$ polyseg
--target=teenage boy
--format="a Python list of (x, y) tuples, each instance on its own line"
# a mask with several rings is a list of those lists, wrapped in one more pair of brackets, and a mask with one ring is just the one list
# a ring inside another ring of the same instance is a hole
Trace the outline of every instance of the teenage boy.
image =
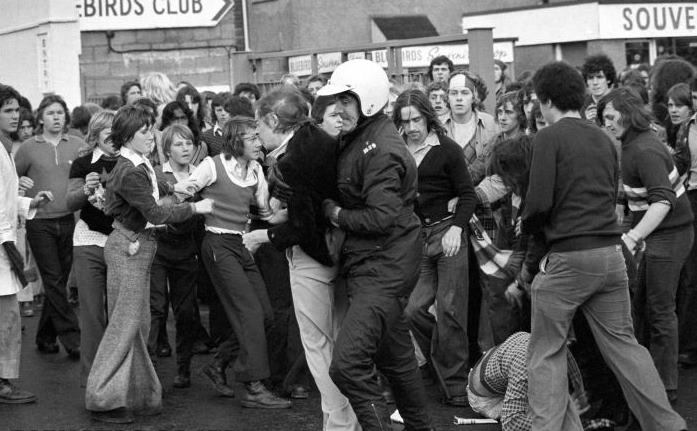
[(540, 270), (531, 286), (532, 308), (532, 328), (528, 353), (529, 386), (528, 392), (533, 430), (583, 430), (577, 410), (567, 408), (571, 402), (567, 384), (566, 345), (570, 326), (576, 311), (580, 309), (585, 315), (602, 355), (618, 379), (631, 410), (637, 418), (643, 430), (686, 430), (685, 421), (671, 409), (664, 388), (648, 351), (637, 343), (633, 330), (626, 267), (622, 251), (620, 228), (615, 215), (615, 206), (619, 173), (618, 157), (613, 143), (601, 129), (580, 117), (586, 88), (583, 77), (568, 63), (552, 62), (538, 70), (533, 80), (542, 113), (550, 126), (538, 132), (534, 142), (529, 186), (522, 218), (522, 230), (545, 242), (549, 252), (540, 260), (528, 255), (522, 278), (523, 283), (531, 281), (531, 269), (539, 266)]
[(428, 74), (432, 82), (447, 82), (451, 73), (454, 71), (454, 63), (446, 56), (442, 55), (434, 58), (433, 59), (430, 64)]
[(586, 58), (582, 67), (582, 72), (588, 91), (583, 108), (581, 111), (587, 120), (595, 121), (597, 114), (597, 104), (603, 96), (605, 96), (611, 90), (615, 83), (616, 77), (616, 70), (611, 60), (605, 54), (599, 54)]

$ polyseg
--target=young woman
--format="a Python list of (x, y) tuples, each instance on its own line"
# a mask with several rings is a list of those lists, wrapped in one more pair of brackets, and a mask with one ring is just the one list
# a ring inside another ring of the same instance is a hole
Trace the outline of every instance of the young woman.
[(245, 390), (241, 400), (242, 407), (279, 409), (291, 407), (290, 400), (283, 399), (270, 392), (261, 381), (270, 377), (265, 329), (265, 322), (271, 318), (272, 312), (264, 282), (252, 257), (242, 244), (242, 235), (246, 232), (249, 221), (250, 205), (256, 203), (262, 215), (269, 215), (267, 183), (260, 165), (256, 160), (261, 157), (261, 145), (258, 138), (255, 121), (248, 117), (233, 117), (223, 128), (223, 144), (220, 155), (205, 158), (184, 184), (201, 193), (201, 197), (214, 199), (219, 203), (213, 212), (205, 216), (206, 233), (202, 245), (202, 259), (226, 313), (234, 334), (220, 345), (213, 362), (204, 369), (206, 376), (211, 379), (217, 391), (226, 396), (234, 396), (232, 388), (228, 386), (225, 372), (228, 365), (235, 360), (236, 381), (245, 383)]
[(77, 286), (81, 303), (79, 317), (81, 332), (80, 342), (81, 350), (81, 385), (86, 385), (87, 378), (107, 323), (106, 297), (107, 291), (106, 279), (107, 269), (104, 257), (104, 247), (112, 228), (113, 218), (104, 214), (104, 194), (107, 176), (113, 169), (118, 159), (118, 151), (114, 149), (110, 138), (111, 128), (115, 113), (111, 111), (101, 111), (93, 116), (89, 123), (86, 140), (88, 148), (82, 155), (73, 162), (70, 170), (67, 197), (67, 206), (72, 212), (80, 210), (80, 218), (76, 224), (73, 236), (73, 260)]
[(671, 403), (677, 400), (678, 372), (678, 337), (675, 296), (681, 269), (691, 249), (693, 240), (693, 216), (684, 186), (667, 148), (661, 144), (651, 129), (651, 116), (640, 99), (631, 90), (621, 88), (612, 91), (602, 99), (598, 106), (598, 114), (607, 130), (622, 143), (621, 166), (623, 185), (633, 219), (632, 228), (621, 237), (628, 249), (634, 253), (645, 248), (638, 292), (634, 296), (634, 309), (637, 310), (639, 327), (648, 327), (649, 338), (643, 341), (648, 346)]
[(37, 347), (40, 352), (52, 354), (60, 350), (55, 340), (58, 336), (70, 358), (77, 360), (80, 356), (80, 332), (77, 316), (68, 302), (66, 286), (72, 263), (72, 240), (75, 223), (73, 212), (67, 207), (66, 194), (70, 169), (84, 144), (83, 140), (66, 133), (70, 118), (66, 104), (59, 95), (45, 96), (37, 110), (38, 134), (21, 145), (15, 157), (18, 176), (31, 179), (28, 184), (20, 180), (20, 187), (25, 190), (27, 196), (33, 196), (37, 190), (50, 190), (54, 197), (53, 201), (39, 209), (35, 218), (26, 222), (27, 238), (35, 257), (44, 286), (46, 304), (43, 308), (36, 336)]
[(691, 117), (693, 113), (692, 97), (689, 85), (686, 83), (679, 83), (670, 88), (667, 94), (668, 100), (667, 108), (670, 120), (673, 125), (680, 125)]
[(182, 103), (189, 108), (195, 118), (199, 130), (203, 132), (212, 127), (210, 124), (205, 121), (205, 115), (206, 105), (202, 101), (201, 95), (193, 86), (184, 86), (177, 92), (176, 101)]
[(335, 111), (336, 105), (333, 97), (324, 96), (316, 99), (312, 107), (312, 118), (319, 127), (332, 137), (337, 138), (341, 131), (342, 127), (342, 120), (340, 115)]
[(194, 215), (212, 212), (213, 203), (209, 198), (198, 202), (176, 204), (171, 201), (160, 201), (161, 196), (172, 194), (176, 190), (186, 190), (156, 179), (155, 171), (147, 158), (154, 144), (152, 128), (154, 117), (146, 110), (133, 106), (125, 106), (117, 112), (113, 122), (111, 136), (113, 148), (120, 151), (120, 156), (107, 181), (105, 197), (105, 213), (114, 218), (114, 227), (105, 244), (104, 255), (107, 266), (107, 290), (109, 321), (96, 355), (88, 378), (85, 398), (87, 409), (91, 411), (95, 420), (112, 423), (129, 423), (133, 421), (133, 411), (148, 414), (158, 411), (161, 406), (161, 386), (147, 352), (146, 342), (150, 326), (148, 305), (149, 301), (150, 271), (156, 248), (154, 233), (157, 225), (184, 221)]

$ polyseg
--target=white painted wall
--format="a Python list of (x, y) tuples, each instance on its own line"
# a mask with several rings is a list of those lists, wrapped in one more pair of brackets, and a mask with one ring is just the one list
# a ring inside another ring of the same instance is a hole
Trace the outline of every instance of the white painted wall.
[[(2, 0), (2, 12), (0, 16), (0, 82), (13, 86), (23, 95), (29, 99), (35, 109), (45, 94), (54, 93), (63, 96), (70, 109), (81, 103), (79, 57), (81, 50), (80, 28), (74, 0)], [(46, 40), (46, 49), (41, 48), (42, 40)]]

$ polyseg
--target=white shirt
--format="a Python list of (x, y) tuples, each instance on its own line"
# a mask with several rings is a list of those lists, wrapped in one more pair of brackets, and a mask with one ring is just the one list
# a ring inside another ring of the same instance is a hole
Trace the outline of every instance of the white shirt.
[[(255, 199), (263, 219), (267, 220), (272, 216), (268, 202), (269, 198), (268, 186), (261, 165), (255, 161), (248, 161), (246, 176), (243, 176), (245, 166), (241, 164), (233, 156), (229, 161), (221, 154), (220, 159), (229, 179), (238, 186), (243, 187), (250, 187), (256, 185)], [(190, 176), (185, 182), (197, 192), (211, 185), (217, 181), (217, 174), (214, 160), (210, 157), (206, 157), (195, 169)], [(206, 225), (205, 230), (219, 234), (243, 234), (244, 232), (230, 230)]]
[(430, 132), (424, 141), (421, 145), (417, 146), (408, 145), (408, 149), (414, 158), (417, 166), (418, 167), (432, 147), (440, 145), (440, 142), (437, 135), (433, 132)]
[(452, 122), (453, 138), (460, 146), (463, 150), (465, 147), (471, 140), (475, 134), (476, 130), (476, 116), (472, 115), (471, 119), (466, 123), (457, 123), (454, 121)]
[[(0, 208), (0, 244), (8, 241), (17, 242), (17, 230), (18, 216), (28, 219), (32, 219), (36, 213), (36, 209), (30, 209), (31, 198), (18, 196), (18, 179), (14, 162), (3, 146), (0, 150), (0, 197), (1, 201)], [(13, 295), (20, 291), (22, 287), (17, 277), (13, 271), (4, 247), (0, 246), (0, 296)]]

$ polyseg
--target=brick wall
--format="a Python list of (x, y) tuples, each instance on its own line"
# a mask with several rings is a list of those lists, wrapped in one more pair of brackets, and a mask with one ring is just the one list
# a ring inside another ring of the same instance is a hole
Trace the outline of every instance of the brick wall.
[(230, 85), (230, 64), (227, 50), (223, 48), (243, 50), (243, 36), (242, 15), (240, 2), (236, 1), (232, 10), (227, 13), (215, 27), (166, 29), (131, 30), (115, 31), (112, 40), (113, 50), (132, 52), (117, 53), (109, 50), (106, 32), (81, 32), (82, 53), (80, 59), (80, 70), (83, 101), (100, 99), (106, 95), (118, 93), (123, 82), (141, 77), (149, 72), (157, 71), (166, 73), (175, 84), (179, 81), (186, 80), (197, 86)]

